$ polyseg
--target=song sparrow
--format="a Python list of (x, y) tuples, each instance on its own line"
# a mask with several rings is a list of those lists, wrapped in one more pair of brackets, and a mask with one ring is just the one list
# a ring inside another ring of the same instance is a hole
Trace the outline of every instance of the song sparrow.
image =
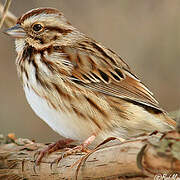
[(131, 71), (129, 67), (116, 53), (82, 33), (68, 22), (61, 12), (52, 8), (38, 8), (28, 12), (19, 18), (16, 25), (5, 32), (15, 38), (15, 42), (17, 54), (16, 62), (18, 73), (22, 82), (26, 97), (30, 105), (36, 114), (49, 125), (52, 129), (68, 139), (67, 141), (60, 141), (50, 146), (48, 150), (52, 149), (57, 150), (59, 146), (64, 145), (72, 140), (77, 140), (84, 143), (78, 147), (82, 150), (86, 148), (95, 138), (101, 140), (111, 136), (119, 137), (125, 139), (143, 133), (152, 132), (156, 130), (162, 132), (174, 129), (176, 123), (170, 118), (164, 110), (160, 108), (158, 103), (154, 98), (152, 94)]

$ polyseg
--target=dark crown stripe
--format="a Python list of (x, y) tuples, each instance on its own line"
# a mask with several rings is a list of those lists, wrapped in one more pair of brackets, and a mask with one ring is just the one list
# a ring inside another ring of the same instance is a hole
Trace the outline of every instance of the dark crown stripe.
[(37, 15), (42, 13), (49, 14), (57, 14), (62, 15), (59, 10), (52, 8), (40, 8), (36, 9), (32, 9), (32, 10), (28, 12), (17, 20), (17, 23), (20, 24), (30, 17), (34, 15)]

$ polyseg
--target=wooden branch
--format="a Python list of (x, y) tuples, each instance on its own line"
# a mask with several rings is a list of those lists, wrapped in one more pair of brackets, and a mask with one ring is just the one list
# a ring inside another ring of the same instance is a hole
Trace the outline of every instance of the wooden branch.
[(4, 7), (0, 2), (0, 20), (1, 18), (0, 24), (4, 22), (4, 25), (9, 28), (10, 27), (11, 27), (16, 24), (17, 20), (17, 17), (15, 15), (8, 11), (9, 5), (7, 8), (7, 13), (6, 11), (4, 18), (3, 15)]
[[(78, 179), (100, 179), (105, 178), (112, 179), (126, 177), (130, 179), (152, 179), (157, 173), (166, 174), (170, 173), (173, 174), (180, 173), (180, 134), (174, 131), (162, 136), (160, 134), (149, 136), (143, 136), (123, 143), (115, 142), (110, 146), (102, 148), (91, 154), (81, 167), (78, 175)], [(42, 179), (50, 180), (53, 179), (75, 179), (75, 175), (77, 166), (71, 167), (77, 161), (85, 155), (83, 154), (78, 154), (69, 156), (61, 160), (59, 164), (55, 164), (50, 168), (51, 163), (62, 154), (62, 151), (55, 152), (45, 157), (40, 165), (34, 169), (34, 153), (40, 148), (44, 148), (45, 144), (34, 143), (28, 140), (16, 139), (14, 143), (0, 145), (0, 179), (20, 179), (24, 178), (33, 180)]]

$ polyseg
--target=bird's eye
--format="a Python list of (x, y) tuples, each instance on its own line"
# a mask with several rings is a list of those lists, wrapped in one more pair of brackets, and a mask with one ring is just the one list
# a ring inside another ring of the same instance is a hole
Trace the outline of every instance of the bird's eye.
[(44, 27), (40, 24), (34, 24), (33, 26), (33, 30), (37, 32), (41, 31), (43, 28)]

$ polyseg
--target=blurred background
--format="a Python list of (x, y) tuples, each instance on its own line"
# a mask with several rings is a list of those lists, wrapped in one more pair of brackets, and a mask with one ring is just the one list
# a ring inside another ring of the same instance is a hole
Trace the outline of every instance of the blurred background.
[[(69, 21), (83, 32), (104, 44), (106, 47), (110, 48), (122, 57), (130, 66), (133, 71), (149, 88), (154, 94), (156, 98), (160, 103), (162, 107), (168, 111), (176, 110), (180, 108), (180, 0), (171, 1), (167, 0), (153, 0), (149, 1), (145, 0), (115, 0), (111, 1), (107, 0), (57, 0), (35, 0), (27, 1), (17, 0), (12, 2), (10, 10), (18, 17), (30, 9), (40, 7), (53, 7), (57, 8), (63, 12)], [(57, 141), (60, 136), (56, 133), (34, 114), (27, 102), (22, 88), (16, 72), (15, 59), (16, 55), (13, 40), (5, 35), (1, 29), (0, 36), (0, 134), (14, 133), (19, 137), (29, 138), (41, 142)], [(0, 0), (3, 4), (4, 0)]]

